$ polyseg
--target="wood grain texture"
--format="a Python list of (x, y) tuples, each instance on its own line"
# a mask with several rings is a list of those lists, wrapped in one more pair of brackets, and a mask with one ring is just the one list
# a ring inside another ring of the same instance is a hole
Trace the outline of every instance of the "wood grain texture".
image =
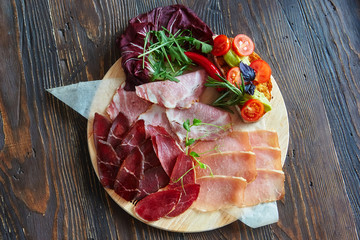
[[(280, 239), (358, 239), (360, 228), (360, 96), (359, 92), (360, 58), (360, 2), (351, 0), (331, 0), (309, 1), (288, 0), (220, 1), (211, 0), (201, 1), (185, 0), (181, 1), (109, 0), (100, 1), (88, 0), (76, 1), (60, 0), (10, 0), (0, 2), (0, 224), (0, 238), (7, 239)], [(201, 233), (183, 234), (158, 230), (130, 217), (109, 198), (99, 183), (90, 163), (90, 158), (87, 149), (86, 120), (45, 92), (45, 88), (101, 78), (120, 56), (115, 44), (116, 38), (121, 34), (130, 18), (158, 6), (173, 4), (178, 2), (189, 6), (216, 32), (233, 36), (241, 32), (252, 37), (256, 45), (256, 50), (270, 64), (287, 106), (290, 124), (290, 143), (284, 170), (286, 174), (286, 198), (278, 204), (280, 217), (279, 223), (256, 229), (249, 228), (238, 221), (217, 230)]]

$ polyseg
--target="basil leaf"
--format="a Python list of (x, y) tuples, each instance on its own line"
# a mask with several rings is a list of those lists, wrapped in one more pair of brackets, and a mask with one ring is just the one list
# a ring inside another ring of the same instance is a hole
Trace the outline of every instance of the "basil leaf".
[(240, 70), (242, 74), (244, 81), (248, 82), (254, 80), (255, 78), (255, 72), (253, 68), (252, 68), (248, 65), (242, 62), (240, 62)]

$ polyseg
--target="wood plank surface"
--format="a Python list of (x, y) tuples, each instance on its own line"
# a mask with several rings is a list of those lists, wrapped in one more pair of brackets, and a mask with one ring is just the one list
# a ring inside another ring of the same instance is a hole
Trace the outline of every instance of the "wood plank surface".
[[(106, 0), (101, 1), (87, 0), (77, 1), (59, 0), (10, 0), (0, 2), (0, 225), (0, 239), (358, 239), (360, 228), (360, 88), (359, 84), (360, 68), (360, 2), (351, 0), (298, 1), (294, 0), (214, 1), (164, 1), (126, 0), (122, 1)], [(233, 36), (241, 32), (251, 36), (255, 43), (257, 52), (270, 64), (285, 101), (289, 117), (290, 135), (289, 148), (284, 168), (286, 179), (285, 186), (286, 196), (278, 205), (280, 219), (278, 223), (256, 229), (251, 229), (238, 221), (216, 230), (206, 232), (186, 234), (163, 231), (147, 225), (131, 217), (110, 198), (99, 182), (92, 167), (87, 147), (86, 125), (88, 121), (44, 91), (48, 88), (101, 78), (120, 56), (115, 43), (130, 18), (156, 7), (179, 3), (191, 7), (215, 32)]]

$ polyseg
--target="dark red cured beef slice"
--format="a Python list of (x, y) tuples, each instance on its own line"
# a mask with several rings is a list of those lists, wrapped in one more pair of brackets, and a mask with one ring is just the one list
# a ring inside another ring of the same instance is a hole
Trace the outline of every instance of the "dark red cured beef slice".
[(183, 152), (182, 150), (173, 138), (167, 133), (165, 129), (159, 126), (157, 126), (153, 128), (158, 130), (153, 132), (154, 136), (153, 134), (151, 137), (153, 144), (154, 149), (157, 156), (160, 161), (160, 162), (166, 173), (170, 176), (176, 161), (178, 155)]
[[(169, 187), (177, 187), (189, 184), (194, 184), (195, 182), (195, 172), (193, 168), (194, 166), (193, 162), (190, 156), (189, 156), (182, 152), (178, 156), (171, 175), (170, 178), (170, 182)], [(182, 180), (178, 179), (182, 178)]]
[(169, 178), (165, 171), (164, 170), (160, 164), (159, 166), (155, 167), (149, 169), (144, 172), (144, 178), (140, 180), (139, 188), (141, 192), (135, 199), (139, 200), (152, 193), (156, 192), (160, 189), (166, 186), (169, 182)]
[(135, 207), (134, 210), (137, 216), (147, 221), (155, 221), (160, 219), (160, 218), (165, 216), (171, 212), (177, 204), (181, 196), (181, 192), (177, 190), (172, 189), (168, 190), (160, 191), (151, 194), (147, 196), (138, 202)]
[(100, 179), (101, 182), (104, 187), (112, 188), (117, 174), (120, 167), (121, 162), (119, 158), (113, 148), (109, 143), (102, 140), (99, 140), (97, 146), (97, 159), (98, 171)]
[(154, 167), (161, 166), (161, 164), (154, 150), (152, 140), (151, 142), (151, 138), (148, 138), (140, 147), (140, 149), (144, 155), (145, 157), (144, 167), (144, 171), (145, 171)]
[(120, 144), (124, 136), (128, 131), (130, 127), (129, 124), (129, 122), (125, 115), (123, 113), (119, 112), (119, 113), (115, 119), (114, 120), (112, 124), (107, 138), (107, 142), (108, 142), (114, 147), (115, 147)]
[(170, 213), (165, 216), (170, 217), (175, 217), (181, 214), (187, 210), (193, 203), (197, 198), (200, 190), (200, 185), (198, 184), (187, 184), (189, 185), (185, 185), (182, 187), (178, 187), (177, 190), (181, 192), (181, 195), (179, 201), (175, 207)]
[(145, 141), (146, 137), (144, 122), (143, 120), (138, 120), (140, 121), (135, 122), (128, 132), (127, 132), (122, 141), (115, 149), (115, 150), (118, 155), (120, 159), (123, 159), (128, 156), (128, 155), (135, 147), (139, 146)]
[(105, 117), (97, 113), (96, 112), (94, 116), (93, 127), (93, 131), (94, 139), (95, 149), (97, 149), (97, 144), (99, 140), (106, 140), (111, 126), (111, 121)]
[(144, 156), (138, 147), (135, 147), (129, 155), (125, 159), (119, 170), (114, 184), (114, 188), (115, 192), (126, 200), (129, 201), (133, 200), (140, 192), (139, 187), (139, 183), (141, 178), (143, 174), (144, 162)]

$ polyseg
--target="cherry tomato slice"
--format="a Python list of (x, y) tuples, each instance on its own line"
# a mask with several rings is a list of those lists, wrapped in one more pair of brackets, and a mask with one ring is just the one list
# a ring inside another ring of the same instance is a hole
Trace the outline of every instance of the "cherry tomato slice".
[(218, 35), (214, 40), (214, 44), (213, 49), (211, 53), (215, 56), (221, 56), (225, 54), (229, 51), (230, 47), (230, 41), (226, 35)]
[(243, 34), (239, 34), (234, 38), (232, 46), (233, 51), (240, 56), (247, 56), (253, 53), (255, 47), (253, 41), (248, 36)]
[(259, 83), (264, 83), (270, 80), (271, 74), (271, 69), (269, 65), (263, 60), (254, 60), (250, 65), (250, 67), (254, 69), (255, 73), (255, 81)]
[(241, 115), (244, 120), (248, 122), (254, 122), (258, 120), (263, 116), (264, 112), (264, 106), (259, 100), (255, 99), (249, 99), (241, 108)]
[(239, 86), (241, 84), (240, 69), (239, 67), (234, 67), (230, 69), (227, 74), (227, 80), (235, 86)]

